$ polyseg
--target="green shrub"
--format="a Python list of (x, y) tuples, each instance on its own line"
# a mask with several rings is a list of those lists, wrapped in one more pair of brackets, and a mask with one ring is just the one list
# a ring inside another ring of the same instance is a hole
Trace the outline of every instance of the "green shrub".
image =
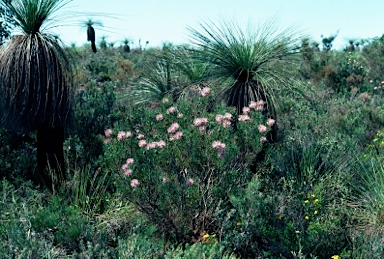
[(54, 245), (52, 239), (34, 231), (31, 225), (31, 220), (35, 212), (47, 197), (44, 194), (34, 189), (29, 182), (20, 184), (16, 187), (4, 179), (0, 183), (0, 211), (2, 212), (0, 216), (0, 258), (54, 258), (66, 256), (66, 252), (61, 248)]
[(33, 179), (33, 173), (35, 169), (36, 159), (36, 142), (32, 134), (24, 134), (16, 132), (10, 132), (0, 128), (0, 179), (7, 179), (15, 184), (19, 184), (23, 181)]
[(221, 238), (234, 253), (246, 258), (262, 257), (267, 255), (271, 258), (298, 258), (299, 254), (306, 256), (316, 256), (320, 258), (327, 258), (341, 251), (347, 246), (346, 231), (347, 208), (345, 204), (348, 194), (348, 173), (342, 170), (342, 166), (337, 167), (324, 164), (325, 155), (313, 143), (312, 147), (301, 147), (301, 151), (291, 147), (290, 152), (295, 153), (295, 155), (285, 157), (286, 167), (282, 168), (272, 160), (277, 157), (274, 152), (270, 158), (267, 151), (267, 159), (271, 164), (272, 171), (254, 177), (245, 190), (231, 197), (232, 211), (219, 213), (222, 227)]
[[(213, 214), (221, 200), (223, 205), (227, 207), (229, 195), (237, 192), (239, 188), (243, 187), (251, 177), (250, 166), (255, 160), (262, 149), (262, 139), (271, 127), (267, 126), (261, 127), (262, 135), (258, 130), (259, 124), (266, 124), (267, 120), (261, 112), (252, 110), (249, 114), (250, 122), (239, 121), (235, 111), (220, 107), (208, 113), (207, 108), (212, 109), (208, 97), (202, 98), (196, 97), (189, 100), (179, 101), (176, 108), (170, 102), (163, 102), (157, 110), (137, 108), (122, 122), (113, 129), (114, 135), (107, 137), (104, 154), (100, 161), (103, 169), (115, 175), (115, 181), (119, 191), (123, 192), (127, 199), (133, 202), (159, 229), (167, 238), (177, 243), (198, 240), (200, 236), (207, 232), (211, 233), (216, 231), (218, 227)], [(112, 130), (108, 130), (107, 135), (112, 134)], [(220, 124), (214, 120), (221, 120)]]
[(63, 247), (71, 249), (77, 249), (80, 241), (88, 235), (88, 220), (81, 213), (78, 209), (73, 206), (69, 206), (63, 202), (61, 198), (57, 197), (53, 197), (48, 206), (38, 210), (33, 218), (31, 218), (31, 226), (37, 231), (41, 233), (53, 233), (55, 243)]
[(115, 104), (116, 98), (114, 83), (110, 82), (102, 83), (97, 83), (93, 81), (87, 84), (77, 92), (75, 110), (75, 123), (71, 132), (70, 138), (66, 143), (66, 147), (70, 146), (75, 147), (77, 159), (81, 157), (82, 161), (74, 161), (73, 152), (68, 152), (71, 165), (77, 163), (78, 166), (82, 167), (91, 161), (95, 161), (102, 152), (102, 143), (99, 138), (99, 135), (103, 133), (106, 125), (109, 127), (116, 121), (122, 117)]
[(191, 259), (196, 258), (219, 259), (235, 259), (236, 257), (226, 252), (224, 246), (223, 246), (217, 242), (213, 244), (204, 244), (196, 243), (192, 245), (185, 245), (185, 247), (181, 246), (181, 245), (174, 249), (170, 250), (166, 252), (165, 258), (182, 258)]
[(365, 46), (364, 47), (362, 51), (362, 55), (364, 56), (367, 61), (368, 67), (367, 71), (368, 71), (367, 77), (371, 80), (376, 83), (383, 81), (384, 65), (384, 34), (383, 36), (375, 38)]

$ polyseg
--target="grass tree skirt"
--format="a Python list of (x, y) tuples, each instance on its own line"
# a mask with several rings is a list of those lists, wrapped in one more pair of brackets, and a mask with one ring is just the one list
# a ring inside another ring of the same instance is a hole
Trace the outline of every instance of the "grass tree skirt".
[(62, 127), (50, 128), (52, 127), (42, 127), (37, 130), (37, 156), (38, 172), (37, 179), (41, 184), (45, 185), (51, 189), (55, 186), (59, 186), (63, 184), (66, 179), (64, 161), (63, 145), (64, 139), (64, 128)]

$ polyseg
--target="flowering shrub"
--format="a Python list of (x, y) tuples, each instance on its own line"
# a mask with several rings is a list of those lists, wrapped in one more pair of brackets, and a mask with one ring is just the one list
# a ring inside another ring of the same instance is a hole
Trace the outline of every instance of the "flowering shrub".
[(262, 131), (257, 130), (260, 124), (268, 124), (268, 119), (259, 110), (260, 106), (255, 105), (246, 112), (249, 119), (245, 121), (240, 119), (235, 110), (221, 107), (208, 111), (208, 98), (203, 95), (189, 100), (181, 100), (176, 105), (165, 101), (161, 103), (159, 109), (139, 108), (127, 116), (126, 121), (118, 126), (119, 129), (110, 129), (114, 132), (134, 132), (131, 137), (122, 139), (119, 134), (111, 134), (109, 128), (105, 135), (104, 155), (100, 161), (104, 169), (114, 175), (117, 187), (127, 199), (133, 202), (165, 235), (169, 239), (179, 242), (199, 241), (202, 233), (215, 233), (218, 227), (217, 222), (214, 217), (214, 212), (220, 207), (229, 206), (229, 196), (245, 186), (252, 176), (249, 168), (262, 149), (266, 134), (270, 131), (270, 126), (264, 126)]

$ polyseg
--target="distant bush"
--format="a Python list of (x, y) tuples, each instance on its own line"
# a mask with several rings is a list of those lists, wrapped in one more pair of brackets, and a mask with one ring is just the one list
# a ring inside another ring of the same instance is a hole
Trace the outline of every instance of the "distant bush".
[(367, 60), (368, 68), (367, 70), (368, 72), (367, 76), (369, 80), (371, 80), (376, 83), (380, 82), (384, 80), (383, 76), (384, 74), (384, 34), (383, 36), (375, 38), (370, 42), (366, 45), (364, 47), (362, 51), (362, 54), (365, 58)]

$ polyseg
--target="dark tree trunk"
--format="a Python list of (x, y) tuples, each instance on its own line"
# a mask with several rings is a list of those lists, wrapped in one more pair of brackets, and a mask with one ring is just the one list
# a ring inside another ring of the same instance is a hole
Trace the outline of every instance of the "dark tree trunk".
[(95, 53), (97, 52), (97, 47), (96, 49), (95, 41), (92, 41), (91, 44), (92, 51)]
[(93, 52), (96, 53), (97, 51), (95, 43), (96, 38), (95, 37), (95, 31), (93, 27), (89, 25), (87, 29), (87, 41), (90, 41), (91, 43), (91, 47)]
[(57, 186), (62, 185), (66, 180), (64, 160), (63, 144), (64, 142), (64, 128), (57, 128), (43, 127), (37, 130), (37, 161), (39, 176), (38, 180), (41, 184), (45, 185), (52, 190)]
[(124, 46), (123, 44), (123, 48), (124, 52), (130, 53), (128, 52), (130, 52), (130, 48), (129, 45), (125, 44)]

